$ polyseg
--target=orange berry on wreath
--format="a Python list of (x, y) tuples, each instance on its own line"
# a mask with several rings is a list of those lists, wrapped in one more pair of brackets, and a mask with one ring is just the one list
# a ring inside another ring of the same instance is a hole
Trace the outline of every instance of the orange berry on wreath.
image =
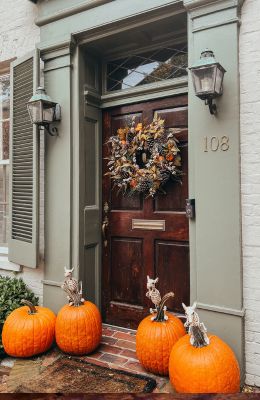
[(137, 131), (143, 130), (142, 129), (142, 123), (138, 123), (135, 129)]
[(166, 157), (167, 161), (173, 161), (174, 157), (173, 154), (167, 154)]
[(130, 181), (130, 186), (134, 188), (135, 186), (136, 188), (137, 183), (138, 182), (134, 179)]

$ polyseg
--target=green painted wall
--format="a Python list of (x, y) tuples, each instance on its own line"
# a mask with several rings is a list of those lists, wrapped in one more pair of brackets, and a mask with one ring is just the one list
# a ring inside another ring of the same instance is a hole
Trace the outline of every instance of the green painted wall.
[[(202, 101), (195, 97), (191, 81), (189, 88), (189, 182), (190, 197), (196, 199), (196, 220), (190, 223), (191, 269), (191, 299), (198, 301), (199, 313), (210, 330), (218, 334), (232, 346), (243, 367), (243, 317), (241, 253), (239, 129), (238, 23), (239, 5), (235, 0), (183, 0), (188, 13), (189, 54), (190, 64), (198, 59), (202, 50), (208, 47), (213, 50), (217, 59), (227, 70), (224, 83), (224, 94), (217, 102), (219, 114), (212, 117)], [(137, 0), (120, 0), (108, 1), (97, 7), (86, 9), (81, 8), (82, 3), (78, 0), (63, 3), (65, 9), (70, 4), (74, 10), (60, 10), (61, 1), (55, 0), (49, 2), (40, 2), (38, 23), (41, 27), (41, 42), (39, 46), (44, 60), (47, 92), (62, 105), (62, 121), (59, 127), (60, 135), (56, 138), (47, 138), (46, 156), (45, 251), (45, 283), (44, 300), (46, 305), (55, 305), (57, 310), (64, 300), (61, 290), (55, 286), (63, 277), (63, 266), (82, 262), (84, 258), (82, 247), (84, 242), (83, 219), (80, 207), (84, 206), (80, 182), (82, 163), (77, 157), (81, 150), (82, 136), (85, 130), (83, 84), (86, 78), (82, 70), (86, 65), (77, 45), (95, 36), (102, 37), (133, 26), (141, 26), (145, 22), (156, 20), (183, 10), (183, 1), (150, 0), (149, 2)], [(214, 136), (213, 145), (224, 136), (228, 136), (230, 148), (226, 151), (218, 150), (205, 152), (204, 141), (206, 136), (209, 143)], [(88, 275), (88, 263), (84, 264), (84, 269), (78, 274), (83, 277)], [(90, 281), (97, 285), (93, 275), (99, 273), (94, 271)], [(93, 252), (89, 250), (89, 259)]]
[(42, 58), (44, 61), (44, 75), (45, 85), (47, 92), (54, 100), (60, 104), (62, 108), (61, 112), (62, 117), (61, 121), (57, 126), (59, 131), (57, 136), (52, 137), (48, 135), (46, 136), (45, 159), (45, 185), (44, 189), (45, 195), (45, 260), (44, 283), (44, 301), (47, 306), (54, 305), (54, 309), (57, 311), (60, 305), (65, 298), (61, 289), (54, 286), (63, 281), (64, 273), (64, 266), (70, 267), (72, 256), (72, 156), (72, 136), (71, 127), (72, 123), (71, 102), (71, 60), (70, 47), (53, 53), (51, 52), (42, 52)]
[[(36, 21), (41, 27), (41, 44), (49, 45), (66, 40), (70, 40), (72, 34), (78, 37), (89, 37), (95, 30), (100, 30), (100, 27), (116, 23), (119, 31), (127, 28), (127, 21), (134, 18), (137, 25), (142, 25), (147, 23), (147, 13), (152, 14), (155, 21), (163, 13), (169, 16), (177, 10), (183, 9), (182, 0), (149, 0), (149, 2), (142, 0), (112, 0), (103, 1), (99, 0), (91, 1), (84, 1), (74, 0), (70, 2), (58, 0), (52, 0), (51, 2), (39, 2), (39, 16)], [(98, 5), (92, 8), (86, 8), (90, 3)], [(72, 4), (70, 8), (66, 7), (68, 3)], [(89, 31), (87, 36), (85, 31)], [(85, 3), (85, 7), (81, 6)]]
[[(240, 190), (240, 150), (239, 97), (238, 44), (239, 26), (238, 22), (239, 8), (235, 1), (183, 1), (188, 8), (189, 32), (189, 63), (192, 64), (200, 57), (200, 53), (206, 48), (213, 50), (216, 58), (227, 71), (224, 80), (223, 96), (217, 100), (218, 114), (212, 117), (203, 101), (196, 97), (190, 77), (189, 86), (189, 123), (190, 197), (196, 199), (196, 221), (191, 223), (191, 298), (197, 301), (200, 315), (209, 329), (226, 340), (235, 351), (242, 366), (244, 365), (243, 332), (243, 317), (241, 245)], [(228, 140), (228, 147), (220, 144)], [(207, 139), (207, 148), (204, 147)]]

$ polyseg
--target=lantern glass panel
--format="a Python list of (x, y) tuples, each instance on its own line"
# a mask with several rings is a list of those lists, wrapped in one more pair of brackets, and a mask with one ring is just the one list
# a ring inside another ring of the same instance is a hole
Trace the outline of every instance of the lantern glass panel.
[(34, 102), (28, 103), (28, 108), (30, 116), (32, 123), (39, 124), (42, 122), (42, 103), (41, 101), (38, 101)]
[(223, 82), (224, 73), (223, 70), (218, 67), (216, 69), (216, 77), (215, 88), (215, 92), (219, 95), (221, 95), (222, 94)]
[(52, 104), (48, 103), (43, 103), (43, 122), (47, 122), (48, 123), (53, 122), (54, 112), (54, 108)]
[(193, 82), (196, 95), (203, 98), (204, 96), (205, 95), (210, 94), (214, 94), (215, 78), (215, 67), (214, 65), (212, 66), (202, 67), (193, 69), (192, 72)]

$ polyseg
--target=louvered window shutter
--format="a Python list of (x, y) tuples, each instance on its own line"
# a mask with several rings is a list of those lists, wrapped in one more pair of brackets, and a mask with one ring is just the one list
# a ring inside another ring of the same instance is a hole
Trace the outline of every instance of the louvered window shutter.
[(39, 80), (39, 55), (37, 51), (32, 54), (28, 55), (13, 62), (11, 68), (11, 116), (10, 139), (10, 206), (9, 219), (10, 223), (9, 228), (9, 260), (18, 264), (33, 268), (37, 267), (38, 245), (38, 170), (39, 138), (36, 126), (31, 123), (27, 109), (27, 102), (35, 91)]

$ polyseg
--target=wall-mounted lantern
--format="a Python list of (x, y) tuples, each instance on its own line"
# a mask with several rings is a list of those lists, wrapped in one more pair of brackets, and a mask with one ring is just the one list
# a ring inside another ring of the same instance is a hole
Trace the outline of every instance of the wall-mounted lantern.
[(207, 49), (201, 53), (201, 56), (199, 61), (189, 68), (191, 71), (193, 82), (195, 92), (196, 96), (205, 101), (205, 104), (209, 106), (210, 113), (214, 115), (217, 111), (216, 104), (213, 104), (213, 99), (217, 97), (222, 95), (223, 89), (223, 80), (226, 70), (215, 60), (214, 53), (210, 50)]
[(50, 128), (50, 124), (57, 121), (60, 121), (61, 117), (61, 109), (59, 104), (51, 100), (50, 96), (47, 95), (43, 87), (38, 87), (35, 94), (31, 98), (28, 102), (27, 106), (30, 118), (32, 123), (37, 125), (37, 126), (45, 128), (48, 133), (53, 137), (58, 131), (56, 127)]

